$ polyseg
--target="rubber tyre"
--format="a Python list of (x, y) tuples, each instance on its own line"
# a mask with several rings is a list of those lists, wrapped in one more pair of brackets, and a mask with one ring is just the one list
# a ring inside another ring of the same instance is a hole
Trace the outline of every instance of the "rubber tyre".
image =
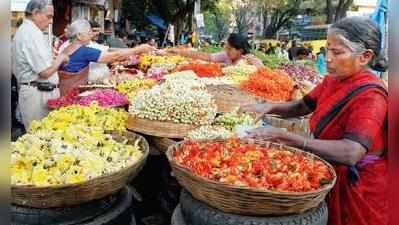
[(11, 209), (11, 225), (88, 225), (114, 225), (127, 224), (134, 225), (136, 224), (134, 218), (131, 208), (132, 198), (132, 191), (127, 187), (118, 193), (112, 196), (99, 200), (97, 200), (74, 207), (45, 209), (27, 208), (13, 205)]
[(193, 198), (187, 191), (183, 190), (180, 199), (180, 203), (183, 215), (187, 225), (327, 225), (328, 213), (326, 202), (322, 202), (318, 207), (311, 209), (301, 214), (273, 217), (259, 217), (243, 216), (225, 213), (219, 210), (212, 208), (205, 204)]
[(172, 216), (171, 221), (171, 225), (187, 225), (183, 216), (182, 209), (181, 211), (181, 207), (179, 204), (175, 209)]

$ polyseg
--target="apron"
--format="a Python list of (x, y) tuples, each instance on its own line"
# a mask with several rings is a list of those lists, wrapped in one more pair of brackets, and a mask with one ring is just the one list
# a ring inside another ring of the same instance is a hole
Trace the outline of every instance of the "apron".
[(82, 70), (76, 73), (67, 72), (62, 70), (58, 71), (59, 79), (59, 85), (60, 93), (61, 97), (66, 95), (70, 89), (71, 90), (73, 88), (78, 87), (81, 85), (87, 84), (88, 83), (89, 65)]

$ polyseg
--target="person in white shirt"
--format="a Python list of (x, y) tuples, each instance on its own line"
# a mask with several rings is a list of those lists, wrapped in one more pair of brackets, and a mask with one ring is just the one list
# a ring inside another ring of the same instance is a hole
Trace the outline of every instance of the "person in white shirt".
[[(54, 9), (50, 0), (31, 0), (27, 5), (25, 12), (25, 19), (22, 24), (18, 29), (15, 34), (12, 46), (12, 52), (13, 72), (17, 78), (19, 90), (19, 95), (18, 104), (22, 119), (25, 129), (29, 129), (29, 126), (32, 121), (41, 119), (48, 114), (47, 101), (49, 99), (59, 97), (58, 80), (57, 71), (61, 64), (68, 61), (68, 56), (60, 53), (54, 60), (52, 50), (43, 32), (52, 22), (54, 14)], [(41, 88), (45, 82), (48, 88)]]

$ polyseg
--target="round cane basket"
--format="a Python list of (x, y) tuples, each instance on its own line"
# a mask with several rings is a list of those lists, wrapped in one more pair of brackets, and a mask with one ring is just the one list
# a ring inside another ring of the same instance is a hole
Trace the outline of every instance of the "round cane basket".
[(191, 124), (187, 124), (177, 123), (165, 121), (158, 121), (140, 118), (130, 115), (128, 119), (128, 123), (127, 128), (130, 130), (144, 134), (158, 137), (175, 138), (183, 138), (187, 136), (189, 132), (196, 128), (197, 126)]
[(11, 186), (12, 203), (23, 206), (37, 208), (49, 208), (73, 206), (88, 202), (93, 200), (100, 199), (115, 193), (122, 189), (132, 179), (138, 174), (144, 165), (149, 152), (149, 146), (146, 140), (141, 136), (131, 132), (123, 132), (121, 133), (111, 133), (114, 139), (121, 142), (127, 139), (129, 144), (134, 144), (136, 140), (140, 140), (139, 145), (143, 154), (142, 158), (134, 164), (119, 171), (112, 174), (101, 176), (81, 183), (60, 185), (47, 187), (38, 187), (29, 185), (23, 186)]
[(242, 105), (249, 104), (254, 104), (260, 101), (260, 99), (244, 91), (243, 91), (236, 87), (229, 85), (208, 85), (207, 88), (208, 91), (214, 98), (217, 106), (218, 112), (232, 112), (238, 108)]
[(94, 90), (99, 89), (115, 89), (114, 86), (110, 85), (96, 84), (88, 84), (86, 85), (80, 85), (79, 87), (79, 91), (82, 92)]
[(301, 135), (305, 137), (312, 137), (312, 135), (309, 128), (309, 122), (308, 118), (282, 118), (275, 116), (264, 116), (263, 121), (270, 125), (274, 127), (286, 129), (289, 133), (290, 132)]
[[(332, 182), (315, 191), (303, 192), (278, 192), (261, 189), (256, 189), (248, 187), (243, 187), (235, 186), (214, 181), (194, 175), (190, 170), (176, 163), (173, 157), (174, 151), (182, 145), (184, 141), (170, 147), (167, 152), (167, 156), (176, 177), (179, 183), (197, 199), (206, 203), (211, 206), (227, 213), (231, 213), (241, 215), (257, 216), (274, 215), (285, 215), (289, 214), (302, 213), (307, 210), (318, 206), (325, 198), (328, 193), (334, 185), (336, 181), (336, 174), (332, 166), (323, 160), (313, 154), (302, 151), (298, 149), (275, 143), (255, 140), (242, 140), (243, 143), (253, 143), (265, 147), (272, 147), (301, 153), (308, 157), (316, 158), (323, 161), (330, 169), (333, 176)], [(210, 140), (201, 140), (205, 142)], [(224, 140), (215, 140), (219, 142)]]
[(149, 143), (159, 150), (164, 153), (167, 152), (168, 148), (173, 145), (175, 145), (178, 141), (175, 140), (170, 138), (158, 137), (157, 137), (152, 136), (148, 138)]

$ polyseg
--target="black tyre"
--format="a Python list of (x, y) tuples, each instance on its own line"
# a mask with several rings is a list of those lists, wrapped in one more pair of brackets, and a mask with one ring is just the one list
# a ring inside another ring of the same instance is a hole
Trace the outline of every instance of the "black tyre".
[(94, 201), (73, 207), (61, 208), (42, 209), (21, 207), (13, 205), (11, 209), (11, 225), (121, 225), (119, 224), (135, 225), (134, 217), (131, 209), (132, 195), (130, 188), (126, 188), (114, 195), (103, 199)]
[(317, 207), (309, 210), (301, 214), (297, 214), (284, 216), (268, 217), (259, 217), (243, 216), (225, 213), (219, 210), (213, 208), (193, 198), (187, 191), (183, 190), (181, 194), (180, 203), (182, 212), (187, 225), (327, 225), (328, 212), (327, 207), (325, 202), (323, 202)]
[(181, 211), (181, 207), (179, 204), (174, 211), (171, 219), (171, 225), (187, 225), (183, 216), (182, 209)]

